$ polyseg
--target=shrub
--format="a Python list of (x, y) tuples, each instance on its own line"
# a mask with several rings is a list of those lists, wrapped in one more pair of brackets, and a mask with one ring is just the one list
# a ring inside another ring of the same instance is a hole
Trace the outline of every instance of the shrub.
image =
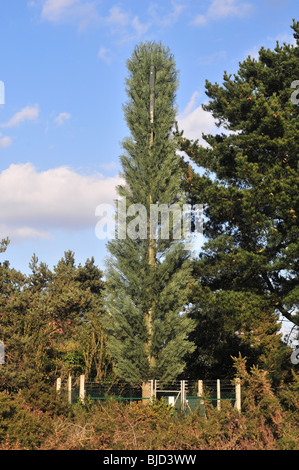
[(38, 449), (41, 445), (46, 436), (53, 432), (53, 429), (51, 421), (42, 411), (31, 409), (26, 403), (21, 395), (11, 396), (4, 392), (0, 393), (0, 445), (6, 447), (8, 446), (31, 450)]
[(213, 407), (209, 401), (205, 399), (205, 414), (200, 407), (192, 413), (175, 412), (172, 407), (162, 401), (124, 403), (113, 399), (97, 402), (86, 400), (84, 406), (79, 402), (71, 407), (60, 397), (50, 393), (46, 384), (14, 394), (0, 393), (0, 449), (81, 450), (223, 450), (254, 450), (299, 449), (298, 404), (298, 376), (294, 374), (294, 381), (275, 394), (264, 371), (254, 367), (248, 372), (244, 360), (238, 360), (237, 368), (242, 384), (242, 413), (238, 412), (229, 401), (222, 401), (220, 410)]

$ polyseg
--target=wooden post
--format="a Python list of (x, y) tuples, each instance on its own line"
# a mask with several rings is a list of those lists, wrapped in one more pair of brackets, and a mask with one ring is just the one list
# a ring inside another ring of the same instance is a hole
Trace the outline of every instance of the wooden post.
[(217, 409), (220, 410), (221, 410), (221, 394), (220, 383), (220, 379), (217, 379)]
[(186, 402), (185, 385), (185, 380), (181, 380), (181, 410), (184, 411), (185, 411), (186, 407)]
[(58, 393), (61, 389), (61, 378), (57, 378), (56, 385), (56, 390)]
[(202, 380), (198, 380), (198, 391), (197, 396), (201, 398), (199, 405), (200, 403), (200, 410), (204, 405), (203, 394), (204, 393), (203, 390), (203, 382)]
[(147, 381), (142, 383), (142, 402), (146, 404), (151, 398), (151, 381)]
[(203, 397), (203, 382), (202, 380), (198, 380), (198, 391), (197, 396), (199, 397)]
[(203, 382), (202, 380), (198, 380), (198, 391), (197, 396), (200, 397), (199, 405), (200, 413), (202, 416), (206, 417), (205, 410), (204, 402), (203, 397), (204, 392), (203, 389)]
[(157, 381), (151, 380), (150, 381), (150, 401), (152, 402), (154, 397), (155, 399), (156, 397), (156, 391), (155, 382)]
[(72, 401), (72, 378), (69, 374), (68, 378), (68, 382), (67, 386), (68, 390), (68, 401), (71, 405)]
[(79, 398), (82, 403), (84, 403), (85, 397), (85, 375), (80, 375), (80, 383), (79, 394)]
[(241, 385), (240, 378), (236, 378), (235, 381), (235, 406), (240, 413), (241, 411)]

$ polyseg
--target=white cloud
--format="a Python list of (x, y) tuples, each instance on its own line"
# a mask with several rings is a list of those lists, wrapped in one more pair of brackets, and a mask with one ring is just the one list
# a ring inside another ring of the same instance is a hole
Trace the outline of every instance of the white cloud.
[(199, 96), (199, 92), (194, 92), (189, 102), (183, 112), (177, 116), (177, 120), (179, 125), (179, 129), (184, 131), (184, 136), (189, 139), (194, 140), (198, 139), (201, 145), (207, 146), (207, 144), (202, 138), (202, 133), (206, 134), (213, 133), (217, 128), (212, 114), (208, 112), (203, 110), (202, 106), (196, 106), (196, 102)]
[(183, 10), (186, 8), (185, 5), (179, 4), (173, 1), (170, 1), (172, 8), (168, 10), (167, 14), (162, 15), (162, 11), (160, 9), (162, 2), (158, 3), (150, 4), (150, 5), (148, 10), (153, 24), (160, 26), (166, 27), (171, 26), (177, 22)]
[(109, 12), (110, 13), (106, 20), (107, 23), (112, 25), (125, 26), (129, 23), (130, 17), (128, 13), (122, 11), (119, 7), (115, 6), (110, 9)]
[(0, 237), (5, 238), (8, 236), (11, 241), (18, 242), (23, 240), (27, 238), (34, 239), (38, 238), (45, 239), (51, 238), (49, 232), (44, 231), (35, 229), (31, 227), (26, 226), (20, 227), (16, 227), (12, 225), (2, 224), (1, 222), (0, 227)]
[(208, 9), (205, 14), (200, 14), (194, 19), (193, 24), (198, 25), (203, 25), (212, 20), (217, 20), (226, 18), (231, 17), (236, 17), (241, 18), (247, 16), (251, 12), (252, 8), (252, 4), (241, 0), (212, 0), (210, 5)]
[[(118, 39), (117, 44), (121, 44), (130, 41), (137, 41), (151, 29), (171, 27), (177, 22), (182, 12), (186, 7), (174, 0), (167, 1), (168, 6), (150, 2), (146, 12), (147, 17), (145, 21), (141, 21), (140, 17), (130, 10), (123, 8), (117, 4), (112, 4), (107, 14), (100, 14), (98, 6), (100, 0), (40, 0), (42, 3), (41, 18), (53, 23), (66, 23), (68, 22), (79, 23), (79, 29), (82, 29), (92, 22), (99, 26), (108, 28), (110, 34), (115, 35)], [(105, 49), (101, 48), (99, 52), (99, 57), (108, 61)]]
[(129, 12), (123, 10), (117, 6), (113, 6), (109, 11), (109, 15), (102, 19), (104, 24), (110, 28), (110, 33), (111, 33), (119, 37), (119, 43), (123, 43), (128, 41), (137, 40), (147, 32), (151, 25), (150, 21), (149, 23), (142, 23), (139, 18), (136, 14), (133, 18)]
[(245, 60), (249, 55), (252, 59), (258, 60), (259, 58), (259, 53), (260, 47), (255, 45), (251, 49), (246, 51), (244, 55), (245, 56)]
[[(151, 2), (146, 12), (147, 16), (146, 21), (141, 21), (140, 17), (116, 5), (111, 7), (107, 16), (101, 17), (101, 24), (109, 28), (109, 32), (115, 36), (118, 37), (117, 44), (122, 44), (131, 41), (138, 41), (148, 33), (157, 28), (165, 28), (173, 26), (176, 23), (185, 7), (173, 1), (170, 1), (167, 9), (167, 13), (164, 14), (165, 7)], [(106, 49), (103, 46), (98, 53), (99, 57), (108, 62), (109, 60)]]
[(46, 0), (43, 6), (42, 11), (41, 13), (42, 17), (50, 21), (56, 22), (61, 20), (63, 16), (64, 15), (69, 12), (69, 9), (77, 4), (78, 4), (78, 0)]
[(141, 23), (137, 15), (132, 19), (131, 24), (133, 29), (136, 33), (136, 37), (139, 38), (147, 32), (150, 27), (150, 23)]
[(54, 120), (54, 122), (59, 126), (60, 126), (65, 123), (65, 122), (71, 118), (71, 114), (65, 112), (61, 112)]
[(203, 55), (202, 55), (197, 59), (197, 63), (202, 66), (208, 66), (216, 64), (225, 59), (226, 59), (227, 55), (227, 53), (225, 50), (221, 50), (216, 52), (215, 52), (205, 56)]
[(0, 237), (22, 238), (35, 237), (45, 238), (50, 236), (51, 231), (56, 229), (74, 231), (96, 226), (95, 208), (101, 203), (112, 204), (117, 196), (115, 187), (123, 181), (118, 176), (105, 178), (102, 174), (90, 175), (86, 176), (64, 166), (43, 171), (39, 171), (30, 163), (24, 164), (13, 164), (0, 173), (0, 185), (1, 189), (0, 204)]
[(79, 23), (80, 29), (83, 29), (88, 24), (94, 21), (98, 17), (96, 9), (95, 2), (91, 1), (77, 0), (45, 0), (42, 9), (41, 13), (41, 17), (46, 20), (55, 23), (64, 23), (70, 21), (74, 21)]
[(296, 45), (296, 41), (293, 35), (288, 33), (280, 33), (275, 36), (271, 36), (267, 37), (267, 40), (269, 44), (262, 43), (259, 45), (255, 45), (250, 49), (245, 51), (244, 54), (244, 61), (249, 55), (253, 59), (259, 60), (259, 52), (262, 47), (273, 49), (276, 45), (277, 40), (279, 42), (280, 46), (284, 43), (286, 43), (294, 46)]
[(274, 37), (269, 37), (266, 39), (272, 42), (276, 45), (277, 40), (281, 46), (284, 43), (290, 44), (291, 45), (296, 46), (296, 40), (292, 34), (288, 33), (281, 33), (279, 34), (278, 34)]
[(111, 61), (111, 58), (110, 53), (111, 53), (110, 49), (108, 49), (102, 46), (102, 48), (101, 46), (98, 53), (98, 57), (108, 63), (112, 62)]
[(15, 114), (8, 122), (0, 125), (0, 127), (7, 128), (16, 126), (23, 122), (27, 120), (34, 120), (38, 118), (39, 114), (39, 110), (38, 105), (34, 105), (36, 106), (28, 106), (24, 108), (20, 111)]
[(5, 148), (11, 145), (12, 141), (12, 138), (7, 136), (3, 136), (3, 138), (1, 132), (0, 135), (0, 146), (1, 148)]
[(115, 170), (117, 167), (117, 165), (115, 161), (110, 161), (112, 162), (103, 163), (98, 166), (103, 169), (108, 171), (111, 170)]

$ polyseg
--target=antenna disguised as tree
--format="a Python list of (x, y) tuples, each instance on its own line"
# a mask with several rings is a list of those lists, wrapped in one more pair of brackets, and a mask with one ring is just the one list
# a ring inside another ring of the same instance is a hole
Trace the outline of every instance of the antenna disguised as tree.
[[(180, 190), (181, 172), (175, 144), (172, 135), (176, 112), (175, 105), (175, 95), (177, 87), (177, 74), (173, 57), (161, 44), (145, 43), (136, 47), (131, 58), (127, 64), (129, 72), (126, 89), (129, 99), (124, 108), (125, 117), (132, 136), (122, 143), (126, 152), (121, 158), (125, 184), (118, 188), (119, 195), (126, 204), (126, 210), (134, 204), (135, 212), (126, 211), (126, 221), (138, 227), (138, 231), (120, 236), (121, 229), (118, 225), (118, 238), (107, 243), (111, 255), (107, 263), (108, 306), (110, 321), (108, 327), (110, 338), (110, 348), (115, 364), (115, 371), (119, 376), (132, 383), (140, 383), (152, 378), (169, 380), (175, 378), (184, 370), (184, 355), (193, 350), (193, 345), (188, 340), (188, 335), (193, 328), (193, 324), (183, 311), (187, 300), (187, 288), (190, 277), (190, 266), (187, 253), (181, 240), (173, 240), (173, 226), (168, 238), (161, 235), (161, 219), (154, 234), (151, 229), (150, 208), (154, 205), (183, 205), (184, 197)], [(136, 206), (142, 216), (146, 213), (146, 223), (142, 217), (133, 219), (136, 214)]]

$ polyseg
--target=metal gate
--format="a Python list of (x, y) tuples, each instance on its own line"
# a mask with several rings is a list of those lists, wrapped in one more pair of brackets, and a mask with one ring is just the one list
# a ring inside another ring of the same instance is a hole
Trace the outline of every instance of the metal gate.
[(158, 399), (163, 397), (167, 399), (168, 404), (170, 404), (176, 408), (180, 408), (183, 412), (186, 408), (187, 403), (186, 399), (188, 388), (188, 381), (184, 380), (171, 382), (172, 383), (166, 383), (160, 380), (151, 380), (151, 395)]

